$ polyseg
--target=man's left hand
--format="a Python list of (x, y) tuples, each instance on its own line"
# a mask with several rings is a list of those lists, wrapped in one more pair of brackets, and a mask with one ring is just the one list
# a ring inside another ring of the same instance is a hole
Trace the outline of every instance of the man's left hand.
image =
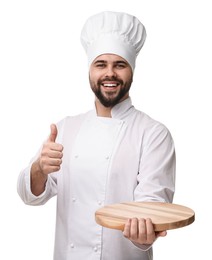
[(162, 237), (166, 236), (167, 232), (166, 231), (156, 232), (155, 233), (154, 228), (151, 219), (147, 218), (147, 219), (140, 218), (142, 219), (133, 218), (132, 219), (128, 219), (123, 232), (124, 237), (128, 238), (130, 240), (135, 243), (142, 245), (149, 245), (153, 244), (157, 237)]

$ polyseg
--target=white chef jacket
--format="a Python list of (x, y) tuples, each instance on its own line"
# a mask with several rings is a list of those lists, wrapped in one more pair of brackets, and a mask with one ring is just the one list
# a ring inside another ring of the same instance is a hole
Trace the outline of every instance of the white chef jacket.
[(57, 210), (54, 260), (147, 260), (152, 259), (152, 248), (146, 251), (140, 249), (123, 236), (121, 231), (101, 227), (95, 221), (95, 210), (108, 204), (133, 201), (153, 201), (172, 202), (175, 183), (175, 151), (172, 138), (166, 127), (132, 106), (131, 99), (129, 98), (113, 107), (112, 112), (112, 118), (98, 117), (95, 110), (73, 117), (66, 117), (57, 124), (58, 130), (58, 136), (56, 142), (61, 143), (64, 147), (63, 163), (59, 172), (49, 174), (45, 191), (39, 196), (34, 196), (30, 189), (30, 169), (35, 157), (27, 168), (20, 173), (18, 184), (18, 193), (26, 204), (39, 205), (46, 203), (52, 197), (57, 194)]

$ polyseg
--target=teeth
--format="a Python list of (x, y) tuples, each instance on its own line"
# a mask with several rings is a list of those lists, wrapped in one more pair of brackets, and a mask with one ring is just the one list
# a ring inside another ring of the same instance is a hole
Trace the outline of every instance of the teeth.
[(104, 87), (115, 87), (119, 84), (112, 84), (106, 83), (108, 84), (103, 84)]

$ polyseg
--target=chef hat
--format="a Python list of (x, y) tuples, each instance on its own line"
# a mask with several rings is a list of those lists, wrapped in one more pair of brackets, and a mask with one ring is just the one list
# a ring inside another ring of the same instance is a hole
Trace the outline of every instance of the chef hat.
[(106, 11), (90, 17), (86, 22), (82, 30), (81, 35), (81, 42), (87, 54), (88, 60), (89, 67), (94, 60), (94, 59), (100, 55), (105, 54), (115, 54), (125, 59), (130, 65), (133, 71), (135, 66), (135, 60), (145, 41), (146, 35), (146, 31), (143, 25), (136, 17), (126, 13)]

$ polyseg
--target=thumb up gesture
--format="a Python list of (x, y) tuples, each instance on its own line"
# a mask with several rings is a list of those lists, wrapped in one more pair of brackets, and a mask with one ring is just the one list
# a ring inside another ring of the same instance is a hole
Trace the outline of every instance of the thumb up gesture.
[(60, 167), (62, 163), (62, 159), (63, 155), (62, 150), (63, 152), (63, 146), (60, 144), (56, 143), (57, 134), (58, 134), (57, 130), (57, 126), (54, 124), (53, 123), (50, 127), (51, 129), (50, 134), (47, 140), (43, 145), (40, 156), (38, 160), (40, 171), (40, 172), (44, 174), (48, 174), (60, 170)]

